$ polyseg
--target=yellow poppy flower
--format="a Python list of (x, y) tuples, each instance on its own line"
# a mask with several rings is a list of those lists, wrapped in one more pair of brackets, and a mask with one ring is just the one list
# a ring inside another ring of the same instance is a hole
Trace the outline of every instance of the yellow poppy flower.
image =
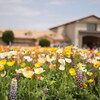
[(22, 63), (21, 66), (21, 67), (25, 67), (26, 65), (26, 63)]
[(95, 80), (92, 79), (87, 80), (91, 83)]
[(75, 74), (76, 76), (76, 72), (74, 68), (70, 68), (69, 71), (70, 75), (74, 76)]
[(8, 60), (1, 60), (0, 63), (0, 65), (5, 65), (7, 61)]
[(37, 68), (41, 66), (41, 64), (39, 63), (35, 63), (35, 67)]
[(97, 62), (99, 63), (94, 64), (95, 69), (96, 68), (99, 68), (100, 66), (100, 61)]
[(7, 63), (8, 66), (13, 66), (15, 63), (15, 61), (10, 61), (8, 62)]

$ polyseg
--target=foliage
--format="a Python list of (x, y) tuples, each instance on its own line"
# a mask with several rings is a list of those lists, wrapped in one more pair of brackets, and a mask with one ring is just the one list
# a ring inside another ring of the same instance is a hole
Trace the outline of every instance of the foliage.
[(47, 39), (40, 39), (39, 41), (39, 45), (42, 47), (49, 47), (50, 45), (50, 41)]
[(9, 44), (9, 42), (13, 42), (14, 38), (14, 34), (13, 31), (9, 30), (7, 30), (3, 32), (2, 39), (6, 44)]

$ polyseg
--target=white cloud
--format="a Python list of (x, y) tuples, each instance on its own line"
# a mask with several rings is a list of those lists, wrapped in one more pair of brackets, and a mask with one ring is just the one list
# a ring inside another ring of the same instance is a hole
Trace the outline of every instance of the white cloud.
[(60, 6), (67, 5), (65, 4), (69, 1), (67, 0), (52, 0), (48, 3), (51, 5), (55, 5)]

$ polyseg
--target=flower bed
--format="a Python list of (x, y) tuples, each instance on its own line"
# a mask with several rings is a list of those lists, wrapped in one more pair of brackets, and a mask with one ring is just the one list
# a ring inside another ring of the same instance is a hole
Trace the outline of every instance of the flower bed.
[(10, 51), (5, 47), (1, 47), (0, 50), (0, 100), (9, 100), (7, 99), (14, 100), (42, 100), (99, 100), (100, 96), (100, 84), (99, 80), (100, 72), (100, 52), (97, 50), (78, 49), (78, 48), (70, 46), (69, 46), (64, 49), (60, 48), (44, 48), (38, 47), (30, 48), (21, 48), (13, 47)]

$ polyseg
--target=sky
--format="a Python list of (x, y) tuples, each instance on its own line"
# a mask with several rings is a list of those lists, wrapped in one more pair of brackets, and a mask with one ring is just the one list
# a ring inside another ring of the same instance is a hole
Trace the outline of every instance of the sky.
[(63, 24), (77, 19), (85, 17), (91, 15), (95, 15), (99, 17), (100, 17), (100, 0), (0, 0), (0, 29), (17, 29), (34, 30), (48, 30), (48, 29), (57, 25)]

